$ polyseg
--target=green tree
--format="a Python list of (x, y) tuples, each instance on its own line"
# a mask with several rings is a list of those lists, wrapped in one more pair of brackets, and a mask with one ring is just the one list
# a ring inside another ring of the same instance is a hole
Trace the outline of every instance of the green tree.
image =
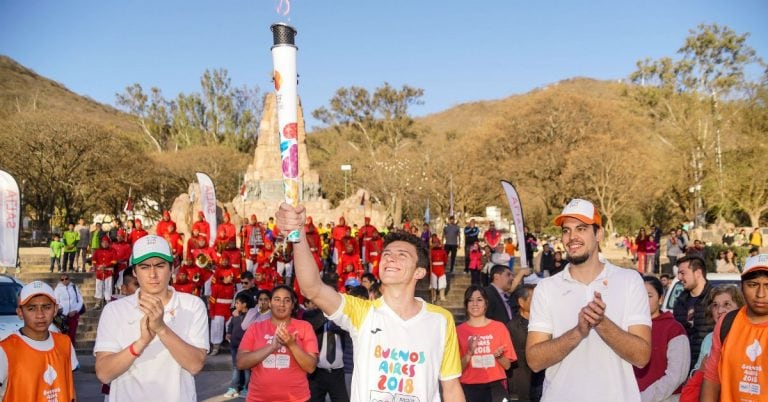
[(421, 133), (408, 111), (409, 106), (422, 103), (423, 90), (405, 85), (399, 90), (386, 83), (371, 93), (362, 87), (339, 88), (330, 101), (328, 107), (322, 107), (312, 112), (314, 116), (345, 139), (348, 145), (346, 152), (361, 153), (356, 155), (354, 165), (359, 166), (357, 177), (367, 183), (369, 189), (386, 204), (396, 223), (401, 221), (403, 210), (403, 200), (421, 173), (409, 159), (403, 157), (404, 153), (417, 144)]

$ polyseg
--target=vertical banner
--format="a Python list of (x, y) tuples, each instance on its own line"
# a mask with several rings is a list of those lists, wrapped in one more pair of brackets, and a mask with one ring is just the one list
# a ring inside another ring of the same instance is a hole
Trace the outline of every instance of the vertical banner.
[(209, 224), (211, 236), (209, 236), (209, 246), (213, 247), (214, 246), (217, 230), (217, 205), (214, 185), (210, 177), (206, 173), (197, 172), (196, 175), (200, 190), (200, 196), (201, 208), (204, 214), (206, 222)]
[(450, 194), (449, 205), (450, 203), (449, 210), (449, 216), (453, 216), (455, 215), (454, 210), (454, 204), (453, 187), (452, 174), (450, 177)]
[(18, 186), (14, 178), (7, 172), (0, 170), (0, 267), (15, 267), (17, 264), (19, 235), (20, 227), (20, 194)]
[(510, 206), (517, 236), (517, 246), (520, 252), (520, 257), (521, 267), (526, 267), (531, 268), (530, 264), (527, 260), (525, 249), (525, 238), (523, 212), (519, 196), (515, 188), (511, 183), (502, 180), (501, 184), (505, 192), (508, 202)]
[[(295, 43), (296, 29), (289, 25), (281, 23), (271, 25), (271, 30), (273, 34), (273, 45), (271, 49), (273, 62), (273, 78), (276, 98), (279, 136), (285, 202), (297, 207), (299, 201), (298, 124), (298, 104), (297, 85), (298, 81), (296, 61), (297, 49)], [(299, 242), (299, 230), (289, 233), (286, 240), (290, 242)]]

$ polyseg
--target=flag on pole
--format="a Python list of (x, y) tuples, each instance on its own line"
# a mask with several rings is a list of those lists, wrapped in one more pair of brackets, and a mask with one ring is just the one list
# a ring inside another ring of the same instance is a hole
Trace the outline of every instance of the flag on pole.
[(200, 196), (201, 208), (204, 214), (206, 222), (209, 224), (211, 235), (209, 239), (209, 245), (214, 246), (217, 229), (217, 205), (214, 185), (213, 184), (211, 179), (206, 173), (197, 172), (196, 175), (200, 188)]
[(240, 195), (243, 201), (247, 199), (248, 193), (248, 189), (244, 182), (240, 189)]
[(129, 194), (123, 209), (127, 216), (128, 215), (133, 212), (134, 208), (133, 203), (131, 196), (132, 189), (130, 187), (129, 190)]
[(429, 200), (428, 198), (427, 203), (424, 215), (424, 222), (428, 224), (430, 223), (430, 211)]
[(0, 267), (17, 267), (18, 247), (20, 224), (20, 192), (16, 181), (10, 174), (4, 171), (0, 170)]
[(515, 188), (511, 183), (502, 180), (501, 184), (506, 194), (511, 210), (517, 236), (517, 244), (520, 251), (520, 257), (521, 267), (526, 267), (531, 268), (530, 264), (527, 260), (525, 249), (525, 241), (524, 224), (522, 208), (518, 193)]
[(365, 192), (363, 192), (359, 206), (364, 209), (365, 207)]

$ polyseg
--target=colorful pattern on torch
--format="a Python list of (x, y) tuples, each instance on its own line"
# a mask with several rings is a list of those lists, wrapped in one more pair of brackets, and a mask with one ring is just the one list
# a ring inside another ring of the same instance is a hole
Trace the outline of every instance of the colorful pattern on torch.
[[(290, 44), (275, 44), (272, 48), (272, 54), (274, 70), (273, 75), (277, 105), (277, 111), (284, 191), (286, 203), (296, 206), (299, 200), (298, 137), (297, 75), (296, 60), (297, 48)], [(287, 240), (291, 242), (299, 242), (299, 230), (288, 233)], [(272, 26), (272, 29), (292, 29), (294, 28)]]

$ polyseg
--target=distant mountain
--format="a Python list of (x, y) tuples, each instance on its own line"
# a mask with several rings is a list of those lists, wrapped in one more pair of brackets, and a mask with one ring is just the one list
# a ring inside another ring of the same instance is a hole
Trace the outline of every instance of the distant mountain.
[(27, 111), (38, 110), (80, 118), (128, 133), (138, 132), (136, 125), (131, 121), (130, 116), (108, 105), (104, 105), (86, 97), (76, 94), (61, 84), (38, 74), (7, 56), (0, 55), (0, 119), (4, 119), (18, 111)]

